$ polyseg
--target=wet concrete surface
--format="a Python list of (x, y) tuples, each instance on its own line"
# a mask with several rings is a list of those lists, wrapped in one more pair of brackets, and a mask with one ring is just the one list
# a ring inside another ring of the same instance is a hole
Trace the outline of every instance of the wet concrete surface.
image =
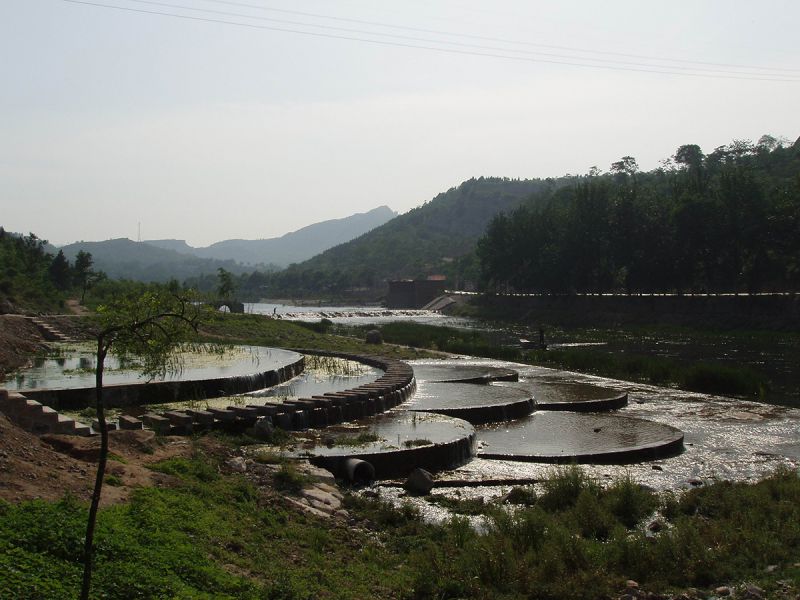
[[(658, 491), (678, 491), (704, 485), (717, 480), (756, 481), (770, 474), (780, 465), (796, 469), (800, 466), (800, 410), (785, 407), (678, 390), (526, 365), (479, 359), (454, 359), (440, 362), (441, 367), (450, 362), (453, 366), (504, 367), (518, 369), (522, 383), (553, 384), (589, 384), (629, 394), (629, 405), (611, 414), (644, 419), (674, 427), (684, 432), (684, 452), (678, 456), (626, 465), (581, 465), (581, 470), (602, 483), (628, 475), (641, 484)], [(459, 468), (438, 474), (434, 492), (465, 499), (480, 497), (489, 500), (498, 498), (516, 485), (527, 485), (548, 477), (557, 467), (551, 464), (477, 458)], [(447, 511), (420, 499), (407, 497), (401, 488), (383, 485), (378, 487), (381, 497), (393, 502), (410, 502), (419, 508), (425, 518), (434, 521), (453, 516)], [(409, 361), (416, 370), (419, 362), (428, 365), (427, 361)], [(420, 383), (420, 393), (426, 390), (425, 382)], [(492, 485), (481, 485), (482, 481), (491, 481)]]
[(524, 379), (520, 382), (495, 384), (504, 387), (522, 390), (535, 399), (538, 410), (597, 411), (614, 410), (624, 407), (627, 403), (627, 393), (592, 384), (582, 383), (542, 382), (531, 379)]
[(611, 414), (588, 414), (580, 413), (539, 411), (526, 418), (500, 424), (484, 425), (478, 429), (478, 457), (487, 458), (556, 463), (604, 463), (615, 462), (626, 463), (677, 454), (682, 450), (683, 433), (674, 427), (648, 420)]
[[(493, 366), (505, 366), (518, 369), (522, 381), (535, 381), (543, 383), (574, 383), (595, 384), (608, 389), (629, 393), (629, 405), (615, 413), (620, 415), (647, 419), (681, 429), (685, 435), (685, 452), (677, 457), (634, 465), (616, 466), (583, 466), (590, 474), (601, 479), (631, 473), (639, 482), (657, 489), (678, 489), (717, 479), (744, 481), (756, 480), (770, 473), (780, 464), (796, 468), (800, 465), (800, 410), (777, 406), (598, 377), (540, 367), (494, 361), (473, 360), (469, 362)], [(465, 479), (478, 482), (481, 478), (507, 477), (509, 481), (542, 478), (552, 471), (553, 466), (505, 461), (489, 461), (478, 458), (460, 469), (443, 475), (443, 479)]]
[(455, 365), (449, 364), (445, 365), (426, 363), (414, 366), (416, 380), (432, 383), (466, 383), (485, 384), (496, 381), (510, 380), (516, 380), (517, 374), (516, 369), (478, 365)]
[(300, 444), (291, 452), (292, 456), (309, 458), (313, 464), (325, 467), (342, 478), (344, 460), (354, 458), (368, 461), (374, 468), (377, 479), (405, 476), (417, 466), (432, 471), (452, 468), (471, 459), (474, 454), (475, 430), (468, 422), (447, 416), (429, 413), (418, 413), (401, 410), (394, 410), (344, 426), (325, 428), (323, 443)]

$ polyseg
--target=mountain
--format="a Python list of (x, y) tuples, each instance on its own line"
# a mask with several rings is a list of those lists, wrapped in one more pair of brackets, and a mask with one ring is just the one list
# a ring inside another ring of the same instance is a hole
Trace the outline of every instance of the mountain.
[(535, 193), (556, 189), (575, 178), (532, 180), (483, 177), (469, 180), (437, 196), (428, 202), (351, 241), (332, 248), (310, 259), (271, 276), (267, 292), (274, 297), (321, 293), (340, 294), (356, 288), (382, 289), (386, 279), (420, 277), (435, 274), (445, 274), (452, 280), (472, 279), (478, 273), (473, 269), (475, 244), (495, 214), (511, 210)]
[(233, 239), (218, 242), (207, 247), (191, 247), (182, 240), (152, 240), (145, 242), (153, 246), (203, 258), (222, 260), (232, 260), (245, 265), (254, 265), (269, 264), (284, 267), (292, 263), (302, 262), (332, 247), (349, 241), (393, 219), (396, 215), (388, 206), (382, 206), (364, 213), (359, 213), (344, 218), (325, 221), (310, 225), (277, 238), (253, 240)]
[(224, 261), (201, 258), (123, 238), (97, 242), (78, 242), (61, 247), (65, 255), (72, 262), (80, 250), (91, 253), (93, 258), (94, 268), (105, 272), (109, 277), (145, 281), (166, 282), (173, 278), (179, 281), (209, 273), (214, 273), (220, 267), (235, 273), (241, 273), (247, 270), (233, 261)]

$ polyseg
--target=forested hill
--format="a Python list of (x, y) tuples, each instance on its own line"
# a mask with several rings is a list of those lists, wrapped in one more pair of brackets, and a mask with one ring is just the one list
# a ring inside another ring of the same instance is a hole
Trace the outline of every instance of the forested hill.
[(565, 183), (568, 179), (526, 180), (484, 177), (469, 180), (437, 196), (428, 202), (349, 242), (332, 248), (313, 258), (269, 277), (268, 294), (298, 294), (339, 293), (356, 288), (383, 289), (386, 278), (417, 277), (433, 274), (447, 274), (451, 280), (468, 277), (474, 266), (472, 259), (476, 241), (484, 232), (489, 221), (499, 212), (512, 210), (533, 193), (553, 189)]
[(632, 157), (623, 157), (606, 175), (592, 174), (551, 194), (535, 194), (527, 204), (493, 220), (477, 248), (483, 287), (488, 290), (553, 293), (658, 292), (747, 292), (800, 290), (800, 140), (790, 145), (765, 135), (755, 144), (737, 141), (706, 154), (695, 144), (681, 146), (663, 168), (641, 173)]
[(124, 238), (97, 242), (78, 242), (62, 247), (64, 255), (69, 259), (74, 259), (79, 251), (90, 253), (93, 257), (95, 266), (113, 279), (126, 279), (150, 282), (166, 282), (172, 279), (179, 281), (209, 273), (215, 273), (219, 267), (238, 274), (250, 270), (230, 260), (226, 261), (200, 258)]

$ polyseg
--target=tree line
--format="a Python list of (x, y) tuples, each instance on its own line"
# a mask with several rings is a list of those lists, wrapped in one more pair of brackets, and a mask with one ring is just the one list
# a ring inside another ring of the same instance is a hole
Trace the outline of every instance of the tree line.
[(87, 252), (79, 252), (71, 264), (60, 249), (55, 255), (47, 251), (47, 242), (39, 238), (34, 234), (22, 235), (8, 232), (0, 227), (0, 299), (6, 305), (5, 309), (23, 308), (36, 309), (54, 309), (67, 293), (80, 293), (82, 300), (88, 288), (104, 277), (102, 273), (94, 271), (92, 255)]
[(683, 145), (657, 169), (642, 173), (633, 157), (623, 157), (604, 174), (595, 168), (567, 187), (535, 194), (522, 206), (494, 217), (476, 248), (481, 289), (489, 291), (543, 293), (701, 293), (789, 291), (800, 290), (800, 140), (794, 144), (765, 135), (756, 143), (737, 140), (706, 155), (697, 144)]

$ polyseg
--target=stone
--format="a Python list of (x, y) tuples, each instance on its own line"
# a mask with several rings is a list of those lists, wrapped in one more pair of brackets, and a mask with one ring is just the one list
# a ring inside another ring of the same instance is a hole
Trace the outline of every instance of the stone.
[(369, 330), (366, 334), (365, 339), (366, 344), (372, 344), (379, 345), (383, 343), (381, 332), (376, 329), (372, 329), (374, 330)]
[(267, 417), (261, 417), (255, 422), (253, 429), (253, 434), (256, 439), (263, 440), (271, 440), (274, 433), (274, 427), (271, 418)]
[(425, 495), (429, 494), (434, 485), (433, 477), (431, 473), (424, 469), (420, 468), (415, 468), (410, 474), (403, 487), (410, 493), (417, 495)]
[(767, 573), (772, 573), (778, 570), (778, 565), (772, 564), (773, 565), (769, 565), (763, 570)]
[(730, 587), (726, 586), (720, 586), (716, 588), (715, 587), (714, 594), (717, 596), (728, 596), (732, 593)]
[(639, 583), (634, 580), (630, 580), (630, 579), (626, 581), (626, 588), (631, 589), (638, 589), (639, 587)]
[(657, 519), (653, 521), (648, 525), (648, 530), (654, 533), (657, 533), (663, 530), (664, 526), (663, 522)]
[(238, 473), (245, 473), (247, 470), (246, 460), (242, 457), (238, 456), (230, 459), (226, 462), (226, 466), (231, 469), (231, 471)]
[(123, 430), (139, 430), (143, 429), (143, 424), (141, 420), (136, 418), (132, 416), (124, 415), (119, 415), (118, 420), (119, 428)]
[(763, 600), (765, 592), (762, 588), (754, 585), (748, 585), (742, 597), (745, 600)]
[(663, 467), (659, 465), (652, 465), (651, 468), (653, 470), (659, 471), (663, 471)]

